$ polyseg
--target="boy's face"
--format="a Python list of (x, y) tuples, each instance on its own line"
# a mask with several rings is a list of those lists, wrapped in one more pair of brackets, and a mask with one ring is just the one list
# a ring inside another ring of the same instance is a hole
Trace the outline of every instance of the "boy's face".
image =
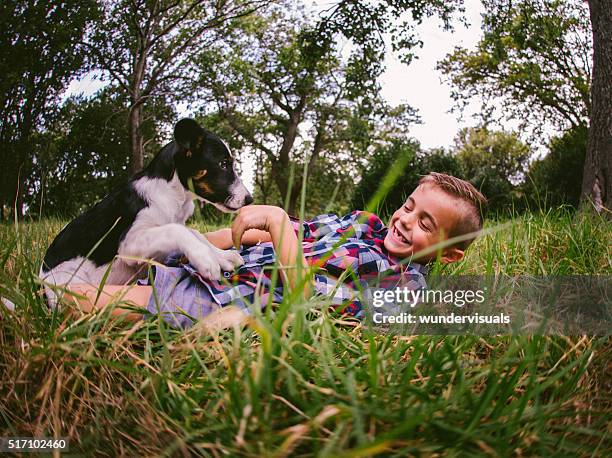
[[(402, 207), (395, 211), (388, 224), (388, 232), (384, 242), (384, 246), (390, 254), (398, 258), (407, 258), (435, 244), (447, 239), (452, 229), (459, 220), (461, 201), (434, 186), (429, 184), (418, 185)], [(464, 252), (454, 247), (447, 247), (442, 250), (442, 262), (452, 262), (461, 259)], [(425, 262), (436, 258), (437, 252), (432, 252), (414, 259)]]

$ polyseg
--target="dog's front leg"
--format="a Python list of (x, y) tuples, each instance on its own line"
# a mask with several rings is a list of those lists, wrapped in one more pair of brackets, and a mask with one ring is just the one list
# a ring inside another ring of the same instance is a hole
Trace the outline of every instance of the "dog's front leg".
[(225, 271), (232, 271), (236, 268), (244, 264), (244, 260), (237, 251), (233, 250), (222, 250), (213, 245), (206, 237), (205, 235), (194, 229), (190, 229), (197, 238), (203, 243), (209, 246), (217, 256), (221, 269)]
[[(179, 251), (184, 254), (199, 273), (205, 278), (215, 280), (221, 279), (220, 266), (217, 255), (208, 241), (204, 243), (188, 228), (179, 224), (167, 224), (162, 226), (148, 227), (142, 227), (134, 226), (128, 233), (119, 248), (119, 256), (154, 259), (163, 261), (168, 254)], [(137, 263), (140, 261), (123, 258), (126, 263)]]

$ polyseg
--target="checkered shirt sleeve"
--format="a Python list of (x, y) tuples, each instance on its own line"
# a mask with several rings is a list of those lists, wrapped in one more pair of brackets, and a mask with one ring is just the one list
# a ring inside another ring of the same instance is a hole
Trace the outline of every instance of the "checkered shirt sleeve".
[(329, 237), (339, 237), (345, 234), (353, 238), (361, 239), (364, 238), (373, 238), (376, 234), (380, 233), (385, 229), (384, 225), (378, 216), (368, 212), (362, 211), (355, 211), (342, 217), (335, 214), (322, 214), (301, 223), (298, 218), (293, 217), (289, 218), (297, 235), (301, 227), (303, 234), (303, 240), (307, 242), (317, 241)]

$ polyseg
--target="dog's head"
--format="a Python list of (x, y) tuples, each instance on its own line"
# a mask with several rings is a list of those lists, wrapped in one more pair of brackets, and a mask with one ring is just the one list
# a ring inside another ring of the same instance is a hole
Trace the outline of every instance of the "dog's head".
[(193, 191), (203, 200), (213, 205), (224, 212), (232, 212), (253, 202), (252, 197), (235, 171), (234, 166), (234, 160), (226, 144), (214, 134), (206, 131), (192, 119), (182, 119), (176, 125), (174, 131), (174, 138), (180, 150), (174, 155), (177, 174), (183, 185), (187, 188), (189, 180), (193, 180)]

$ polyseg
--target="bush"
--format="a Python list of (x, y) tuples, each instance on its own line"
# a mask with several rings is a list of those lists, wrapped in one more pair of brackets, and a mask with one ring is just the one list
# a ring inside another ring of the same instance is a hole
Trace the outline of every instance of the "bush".
[(546, 208), (552, 208), (562, 205), (567, 205), (577, 208), (580, 198), (585, 156), (587, 147), (588, 128), (585, 124), (566, 131), (562, 136), (551, 139), (549, 155), (540, 160), (536, 161), (531, 165), (524, 184), (521, 189), (529, 205)]
[(381, 201), (376, 203), (374, 208), (368, 208), (381, 216), (388, 216), (405, 202), (406, 198), (416, 187), (421, 177), (432, 171), (446, 173), (456, 176), (461, 176), (460, 165), (456, 158), (442, 150), (432, 150), (428, 152), (421, 152), (417, 141), (393, 141), (389, 146), (377, 149), (367, 168), (363, 171), (361, 180), (356, 187), (351, 203), (351, 209), (366, 209), (372, 198), (376, 193), (388, 172), (395, 167), (403, 167), (403, 172), (397, 180), (386, 191)]
[(517, 184), (521, 182), (527, 168), (527, 164), (530, 154), (530, 148), (521, 141), (516, 133), (501, 131), (491, 131), (485, 127), (461, 129), (455, 141), (455, 146), (453, 151), (461, 165), (462, 175), (486, 196), (489, 202), (489, 210), (493, 212), (505, 211), (512, 207)]

